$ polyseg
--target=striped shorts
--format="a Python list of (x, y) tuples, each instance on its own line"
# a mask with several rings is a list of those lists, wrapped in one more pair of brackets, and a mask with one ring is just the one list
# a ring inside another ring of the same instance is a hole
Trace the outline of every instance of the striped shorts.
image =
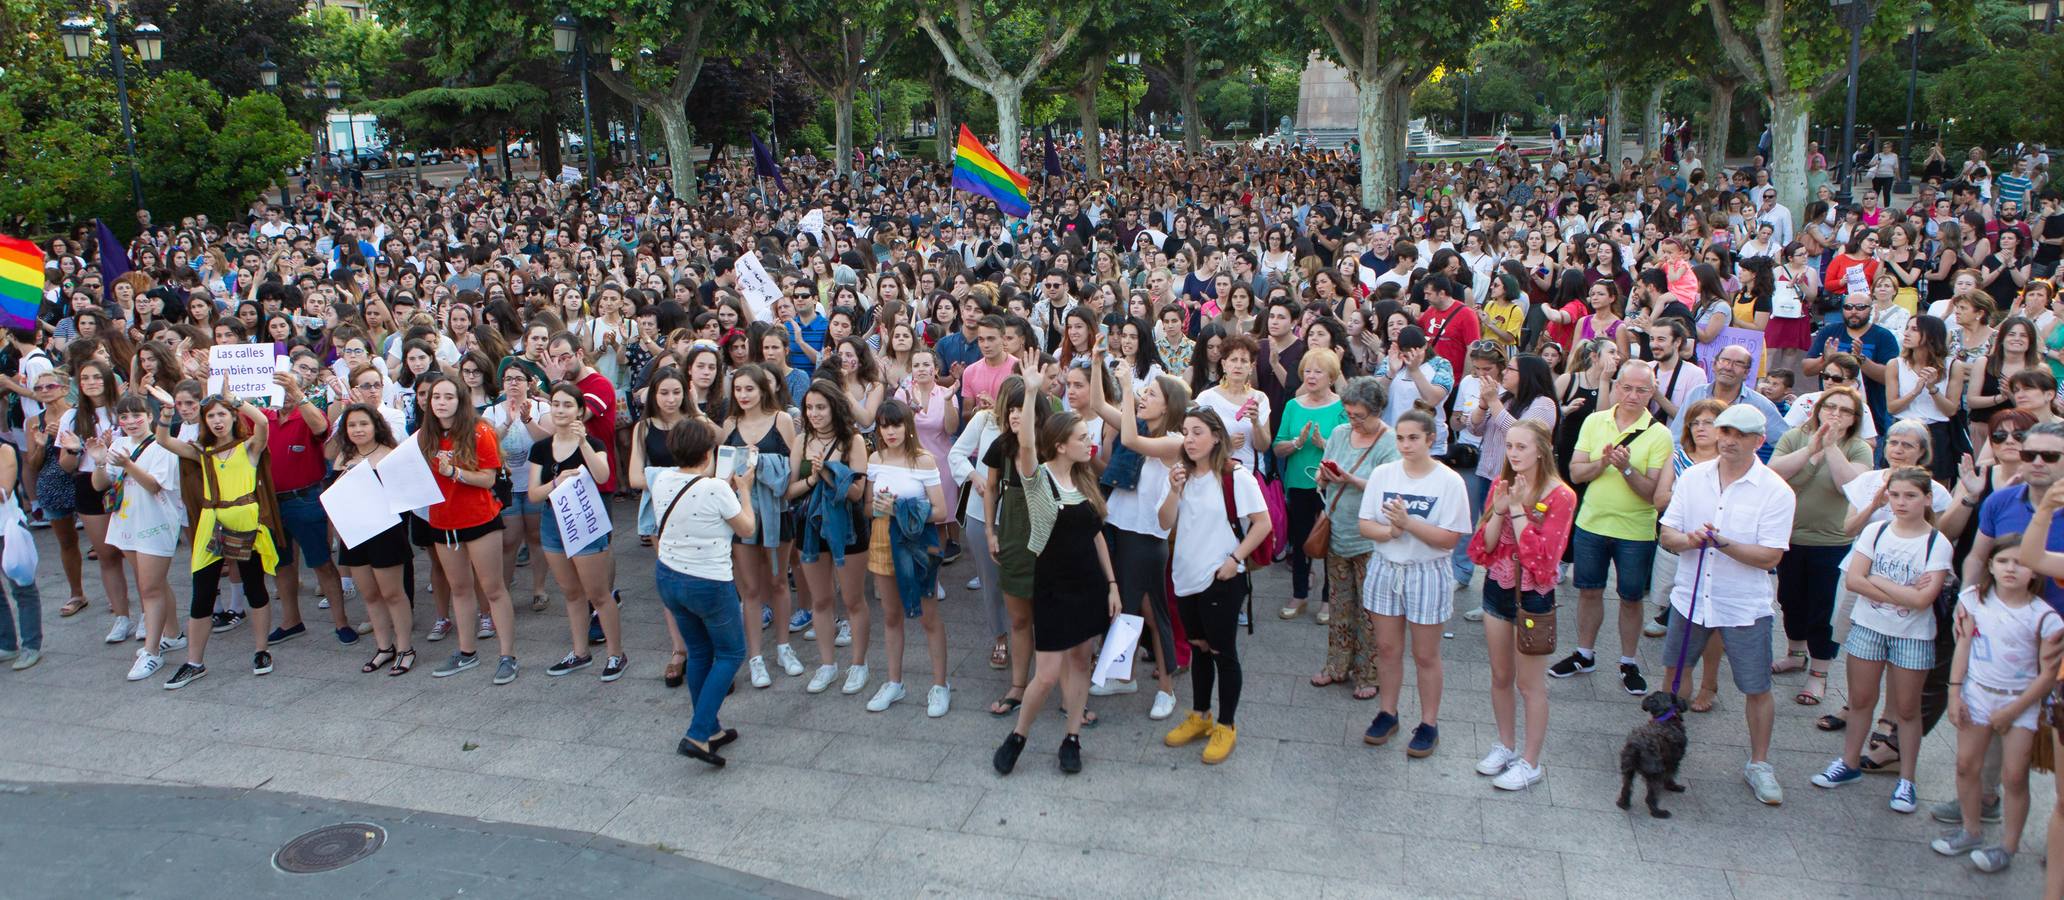
[(1926, 639), (1890, 637), (1867, 627), (1852, 623), (1843, 650), (1853, 658), (1869, 661), (1888, 662), (1895, 667), (1911, 670), (1929, 670), (1935, 666), (1935, 642), (1933, 638)]
[(1418, 562), (1402, 563), (1386, 561), (1379, 554), (1371, 556), (1363, 588), (1363, 606), (1369, 613), (1384, 616), (1403, 616), (1409, 623), (1424, 625), (1444, 624), (1453, 614), (1453, 594), (1455, 583), (1448, 557)]

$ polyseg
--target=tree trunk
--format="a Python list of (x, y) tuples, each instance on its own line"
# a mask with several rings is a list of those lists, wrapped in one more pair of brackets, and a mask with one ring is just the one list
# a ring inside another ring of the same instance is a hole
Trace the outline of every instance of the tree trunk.
[(1666, 81), (1659, 80), (1652, 85), (1644, 105), (1643, 120), (1642, 147), (1644, 158), (1659, 158), (1663, 141), (1663, 103)]
[(835, 153), (836, 157), (835, 172), (841, 176), (851, 176), (855, 187), (860, 183), (852, 164), (852, 157), (854, 146), (853, 123), (855, 111), (855, 87), (851, 82), (840, 85), (831, 92), (835, 107)]
[(532, 142), (533, 146), (531, 157), (538, 163), (538, 174), (541, 179), (548, 180), (556, 179), (564, 163), (560, 143), (557, 138), (559, 131), (559, 118), (555, 115), (547, 115), (537, 132), (540, 137)]
[(1772, 159), (1767, 161), (1772, 173), (1772, 182), (1777, 188), (1779, 203), (1787, 207), (1796, 222), (1807, 200), (1806, 187), (1807, 142), (1812, 98), (1808, 92), (1787, 92), (1771, 95)]
[(670, 168), (670, 182), (675, 196), (689, 203), (697, 202), (697, 193), (694, 162), (692, 153), (693, 131), (684, 108), (668, 104), (661, 104), (649, 108), (660, 122), (668, 152)]
[(1409, 82), (1402, 77), (1392, 83), (1387, 93), (1389, 108), (1383, 134), (1386, 141), (1386, 149), (1395, 189), (1404, 189), (1409, 186), (1403, 183), (1400, 164), (1409, 160), (1411, 120), (1410, 109), (1411, 97), (1419, 82)]
[(1097, 112), (1097, 84), (1092, 81), (1079, 86), (1075, 93), (1082, 130), (1081, 143), (1085, 175), (1091, 179), (1101, 179), (1103, 175), (1101, 155), (1101, 140), (1100, 123)]
[(1608, 84), (1608, 96), (1605, 133), (1601, 137), (1601, 156), (1609, 168), (1615, 163), (1620, 154), (1621, 145), (1621, 136), (1624, 130), (1624, 87), (1616, 82)]
[(983, 91), (992, 99), (996, 109), (998, 126), (997, 140), (997, 158), (1009, 169), (1023, 174), (1020, 149), (1021, 110), (1020, 105), (1022, 86), (1010, 81), (991, 82)]
[(935, 122), (935, 151), (941, 164), (951, 165), (954, 159), (954, 147), (958, 137), (951, 136), (953, 115), (950, 79), (943, 66), (935, 64), (927, 73), (927, 82), (931, 91)]
[(1184, 120), (1184, 148), (1189, 159), (1194, 160), (1200, 158), (1203, 152), (1205, 127), (1199, 96), (1201, 89), (1201, 79), (1197, 78), (1181, 87), (1179, 104)]
[(1709, 93), (1709, 105), (1707, 113), (1707, 147), (1703, 154), (1703, 160), (1709, 176), (1724, 170), (1727, 147), (1731, 132), (1734, 99), (1737, 88), (1733, 80), (1710, 79), (1705, 83)]
[(1393, 192), (1395, 185), (1396, 158), (1391, 155), (1391, 144), (1387, 131), (1396, 110), (1389, 95), (1395, 88), (1395, 79), (1370, 80), (1357, 83), (1357, 111), (1358, 141), (1360, 145), (1360, 204), (1367, 209), (1379, 209)]

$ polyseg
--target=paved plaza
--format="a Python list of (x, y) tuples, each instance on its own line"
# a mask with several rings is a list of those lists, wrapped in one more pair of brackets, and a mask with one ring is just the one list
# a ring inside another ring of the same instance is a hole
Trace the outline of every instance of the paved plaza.
[[(418, 619), (419, 669), (403, 679), (358, 673), (374, 642), (338, 646), (304, 571), (307, 636), (275, 647), (276, 673), (252, 678), (246, 628), (213, 637), (210, 676), (177, 693), (160, 688), (182, 655), (146, 683), (122, 680), (137, 644), (103, 645), (108, 622), (93, 565), (87, 565), (88, 612), (57, 619), (66, 592), (50, 534), (39, 531), (47, 658), (28, 672), (0, 671), (0, 781), (149, 786), (73, 797), (40, 784), (0, 798), (0, 847), (72, 867), (39, 895), (105, 896), (166, 886), (152, 872), (190, 872), (194, 859), (216, 859), (222, 883), (272, 891), (352, 877), (364, 892), (395, 896), (620, 894), (582, 879), (589, 870), (654, 888), (681, 874), (618, 845), (693, 859), (724, 890), (780, 893), (784, 886), (849, 897), (1098, 896), (1673, 898), (2039, 896), (2053, 779), (2038, 775), (2024, 851), (2008, 873), (1986, 877), (1926, 849), (1942, 825), (1888, 811), (1889, 777), (1830, 792), (1807, 783), (1840, 748), (1840, 737), (1815, 731), (1811, 717), (1840, 708), (1840, 666), (1826, 707), (1810, 710), (1790, 703), (1802, 676), (1781, 676), (1773, 759), (1787, 796), (1781, 809), (1758, 805), (1739, 775), (1747, 746), (1739, 696), (1726, 681), (1716, 712), (1690, 716), (1689, 793), (1665, 797), (1669, 821), (1616, 809), (1618, 747), (1642, 714), (1608, 671), (1553, 683), (1545, 781), (1525, 793), (1498, 793), (1472, 767), (1495, 739), (1481, 626), (1456, 617), (1442, 649), (1447, 671), (1438, 753), (1408, 760), (1401, 742), (1370, 748), (1360, 738), (1377, 705), (1307, 684), (1324, 657), (1325, 631), (1311, 620), (1278, 621), (1288, 567), (1273, 567), (1258, 579), (1255, 634), (1241, 637), (1246, 679), (1237, 749), (1223, 766), (1201, 766), (1198, 747), (1167, 749), (1147, 714), (1153, 691), (1091, 701), (1104, 720), (1084, 735), (1085, 772), (1063, 777), (1051, 754), (1063, 734), (1058, 713), (1042, 718), (1014, 776), (996, 777), (989, 756), (1010, 726), (985, 712), (1008, 679), (988, 666), (984, 619), (966, 561), (945, 570), (954, 709), (943, 720), (924, 717), (922, 640), (910, 641), (910, 699), (879, 715), (862, 709), (867, 695), (805, 694), (804, 679), (779, 675), (767, 691), (740, 682), (723, 718), (743, 733), (723, 771), (675, 755), (690, 699), (660, 683), (668, 646), (652, 584), (652, 554), (632, 540), (628, 506), (620, 503), (617, 550), (632, 669), (619, 683), (599, 684), (596, 669), (557, 679), (543, 673), (567, 649), (563, 610), (533, 613), (518, 595), (520, 680), (495, 688), (488, 665), (446, 680), (428, 674), (452, 643), (427, 643), (428, 592)], [(395, 848), (325, 876), (280, 876), (265, 861), (276, 844), (308, 827), (372, 815), (407, 824), (413, 811), (449, 842), (450, 861), (419, 865), (423, 880), (390, 880)], [(254, 833), (132, 843), (137, 824), (167, 822), (174, 808), (200, 819), (280, 820)], [(1946, 727), (1928, 739), (1919, 770), (1923, 806), (1952, 795), (1951, 742)], [(507, 829), (526, 825), (566, 863), (527, 883), (540, 864)], [(77, 840), (29, 841), (22, 817), (46, 817)], [(1660, 639), (1641, 643), (1651, 681), (1659, 681)], [(886, 672), (878, 632), (870, 660), (877, 685)], [(175, 573), (171, 592), (183, 608), (189, 580)], [(794, 635), (805, 666), (816, 666), (816, 650)], [(1417, 716), (1416, 696), (1407, 690), (1402, 715)]]

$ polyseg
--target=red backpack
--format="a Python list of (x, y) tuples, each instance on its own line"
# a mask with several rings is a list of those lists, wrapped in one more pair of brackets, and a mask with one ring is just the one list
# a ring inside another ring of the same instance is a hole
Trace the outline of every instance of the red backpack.
[[(1274, 561), (1283, 545), (1283, 537), (1277, 529), (1272, 527), (1269, 533), (1256, 547), (1245, 562), (1247, 571), (1251, 573), (1264, 568)], [(1239, 468), (1236, 462), (1220, 478), (1225, 509), (1229, 524), (1237, 540), (1243, 541), (1245, 530), (1237, 513), (1233, 483), (1232, 470)]]

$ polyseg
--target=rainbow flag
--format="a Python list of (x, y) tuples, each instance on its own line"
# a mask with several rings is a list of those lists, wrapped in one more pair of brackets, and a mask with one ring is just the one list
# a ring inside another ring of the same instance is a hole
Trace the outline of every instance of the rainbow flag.
[(956, 189), (987, 197), (995, 201), (1006, 216), (1023, 219), (1029, 215), (1028, 179), (1007, 167), (988, 151), (963, 123), (960, 128), (951, 185)]
[(40, 248), (28, 241), (0, 234), (0, 327), (24, 329), (36, 328), (39, 308), (44, 298), (45, 258)]

